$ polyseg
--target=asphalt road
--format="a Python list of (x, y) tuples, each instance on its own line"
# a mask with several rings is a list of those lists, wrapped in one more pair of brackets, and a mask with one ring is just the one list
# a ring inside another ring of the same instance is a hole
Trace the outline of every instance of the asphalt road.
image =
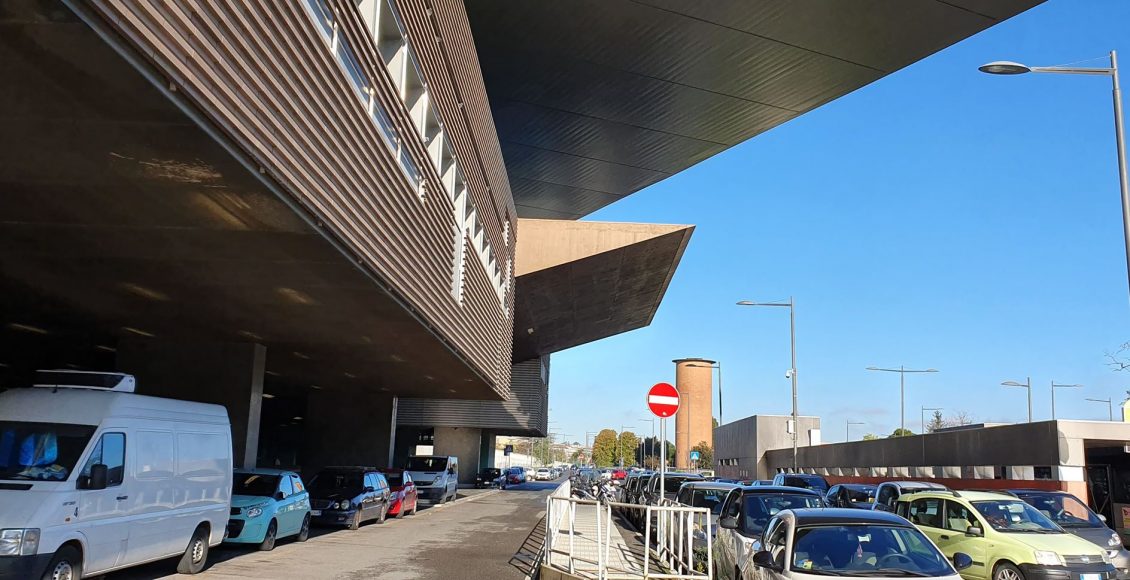
[[(399, 520), (391, 519), (379, 525), (370, 522), (357, 531), (315, 528), (306, 544), (283, 538), (272, 552), (258, 552), (247, 548), (222, 546), (211, 551), (208, 568), (198, 577), (210, 580), (255, 578), (352, 579), (378, 578), (392, 580), (439, 579), (449, 580), (476, 579), (522, 580), (529, 574), (544, 537), (545, 498), (560, 482), (532, 482), (498, 490), (460, 490), (461, 499), (445, 505), (428, 508)], [(159, 578), (185, 578), (175, 574), (176, 558), (107, 575), (107, 580), (135, 580)]]

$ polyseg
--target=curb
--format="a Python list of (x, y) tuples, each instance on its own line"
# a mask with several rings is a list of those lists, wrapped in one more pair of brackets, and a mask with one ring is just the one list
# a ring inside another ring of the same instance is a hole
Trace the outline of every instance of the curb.
[(412, 515), (423, 516), (434, 512), (448, 506), (475, 501), (481, 498), (491, 496), (501, 492), (501, 490), (495, 489), (457, 499), (441, 504), (432, 505), (426, 510)]

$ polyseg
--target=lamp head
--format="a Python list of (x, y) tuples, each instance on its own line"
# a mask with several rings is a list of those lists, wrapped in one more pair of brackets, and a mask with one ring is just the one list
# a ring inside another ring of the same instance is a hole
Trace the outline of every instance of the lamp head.
[(746, 306), (755, 306), (756, 304), (755, 302), (747, 300), (741, 300), (736, 303), (737, 305)]
[(1014, 381), (1006, 381), (1001, 383), (1002, 386), (1025, 387), (1029, 386), (1027, 384), (1021, 383)]
[(990, 74), (1003, 75), (1014, 75), (1027, 73), (1031, 72), (1031, 68), (1022, 64), (1010, 61), (995, 61), (983, 65), (978, 68), (981, 72)]

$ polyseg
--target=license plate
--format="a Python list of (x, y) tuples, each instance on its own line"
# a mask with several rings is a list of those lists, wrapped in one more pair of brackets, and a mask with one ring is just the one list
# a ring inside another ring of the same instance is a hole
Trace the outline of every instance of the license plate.
[(1102, 580), (1102, 574), (1096, 573), (1088, 573), (1084, 574), (1080, 574), (1080, 580)]
[[(319, 516), (322, 514), (321, 510), (310, 510), (310, 515), (313, 516)], [(1089, 579), (1083, 579), (1086, 580), (1091, 580)]]

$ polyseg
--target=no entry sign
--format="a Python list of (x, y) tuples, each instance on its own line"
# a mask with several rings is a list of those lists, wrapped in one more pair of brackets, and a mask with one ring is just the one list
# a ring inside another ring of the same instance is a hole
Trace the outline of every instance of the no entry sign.
[(680, 404), (680, 399), (679, 394), (675, 387), (667, 383), (658, 383), (649, 390), (647, 400), (648, 406), (652, 413), (661, 418), (666, 418), (672, 416), (678, 411)]

